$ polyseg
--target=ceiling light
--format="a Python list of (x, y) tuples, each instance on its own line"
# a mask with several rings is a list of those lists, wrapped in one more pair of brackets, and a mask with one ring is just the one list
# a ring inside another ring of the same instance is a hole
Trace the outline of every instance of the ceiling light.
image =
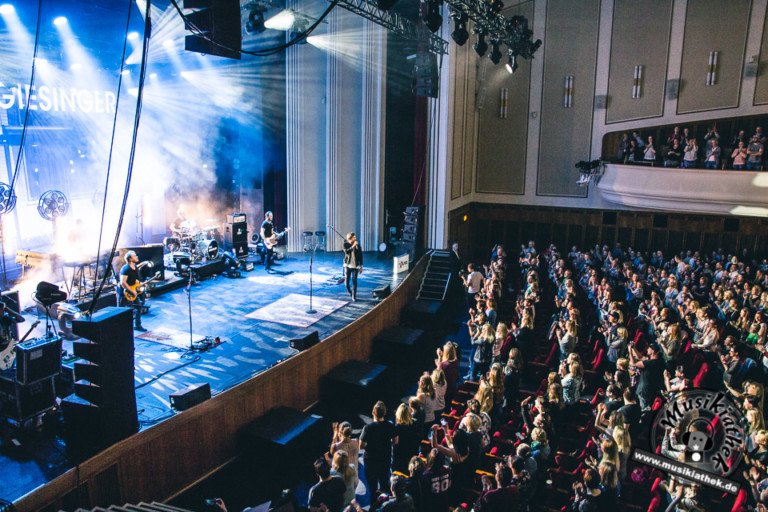
[(499, 47), (500, 43), (497, 41), (492, 41), (491, 45), (492, 49), (489, 57), (493, 64), (499, 64), (502, 57), (502, 54)]
[(440, 0), (422, 0), (420, 6), (420, 15), (422, 20), (429, 30), (434, 33), (438, 31), (442, 24), (442, 16), (440, 12)]
[(0, 14), (4, 15), (13, 13), (15, 10), (14, 6), (11, 4), (4, 4), (0, 5)]
[(257, 5), (251, 8), (248, 19), (245, 26), (246, 33), (251, 34), (256, 34), (264, 32), (266, 29), (264, 15), (265, 9), (261, 6)]
[(387, 11), (394, 7), (398, 0), (376, 0), (376, 5), (380, 10)]
[(473, 44), (473, 48), (480, 57), (484, 56), (488, 49), (488, 45), (485, 39), (485, 33), (479, 31), (478, 38), (477, 42)]
[(127, 38), (127, 39), (132, 41), (137, 40), (139, 36), (138, 32), (133, 31), (133, 32), (128, 33)]
[(516, 56), (510, 50), (508, 58), (508, 62), (505, 66), (507, 71), (511, 74), (514, 74), (516, 70), (517, 70), (519, 66), (516, 60)]
[(467, 30), (466, 25), (468, 18), (466, 14), (462, 13), (458, 13), (454, 12), (452, 16), (455, 22), (455, 28), (451, 35), (452, 38), (459, 46), (463, 46), (469, 38), (469, 34)]
[(62, 16), (58, 16), (60, 17), (56, 17), (53, 21), (54, 26), (61, 26), (66, 25), (68, 21), (66, 17)]
[(292, 27), (296, 19), (296, 17), (293, 11), (286, 9), (277, 14), (264, 22), (265, 27), (270, 29), (287, 31)]

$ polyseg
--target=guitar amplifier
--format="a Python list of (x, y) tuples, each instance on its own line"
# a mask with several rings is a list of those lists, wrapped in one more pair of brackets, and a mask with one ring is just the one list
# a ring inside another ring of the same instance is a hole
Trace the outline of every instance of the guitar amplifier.
[(61, 372), (61, 359), (62, 341), (60, 337), (51, 338), (36, 338), (16, 345), (16, 380), (21, 384), (26, 385), (56, 376)]
[(225, 248), (227, 249), (231, 248), (232, 244), (243, 243), (247, 245), (248, 239), (247, 223), (243, 222), (239, 223), (224, 223), (224, 232), (223, 236)]
[(19, 384), (10, 372), (4, 372), (0, 377), (0, 415), (18, 422), (22, 422), (51, 409), (56, 405), (56, 399), (54, 381), (52, 377), (27, 385)]

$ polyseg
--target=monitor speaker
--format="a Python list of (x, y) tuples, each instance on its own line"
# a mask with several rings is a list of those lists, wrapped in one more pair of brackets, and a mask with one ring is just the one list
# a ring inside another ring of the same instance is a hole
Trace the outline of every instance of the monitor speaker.
[(317, 330), (315, 330), (305, 336), (301, 338), (290, 339), (290, 346), (295, 349), (301, 351), (305, 350), (319, 343), (319, 334)]

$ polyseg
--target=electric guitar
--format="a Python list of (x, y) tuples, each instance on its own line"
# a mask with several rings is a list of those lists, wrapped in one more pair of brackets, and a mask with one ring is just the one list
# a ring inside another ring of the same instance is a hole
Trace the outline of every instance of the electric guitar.
[(286, 227), (282, 232), (273, 232), (272, 236), (264, 239), (264, 245), (268, 248), (266, 249), (271, 249), (277, 245), (280, 238), (281, 238), (292, 229), (290, 227)]
[(13, 339), (9, 340), (7, 347), (2, 351), (0, 351), (0, 371), (6, 370), (12, 367), (15, 361), (16, 356), (15, 349), (16, 345), (23, 342), (29, 335), (40, 323), (40, 320), (34, 322), (28, 331), (21, 340), (15, 340)]
[(154, 276), (144, 281), (136, 281), (133, 286), (127, 284), (123, 292), (124, 297), (127, 301), (132, 302), (136, 300), (142, 294), (146, 292), (146, 285), (151, 282), (157, 280), (160, 276), (160, 272), (156, 272)]

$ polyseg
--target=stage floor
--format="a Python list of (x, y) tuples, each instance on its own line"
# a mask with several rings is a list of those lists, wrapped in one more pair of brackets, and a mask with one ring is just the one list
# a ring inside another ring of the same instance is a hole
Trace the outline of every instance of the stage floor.
[[(213, 394), (218, 394), (294, 355), (297, 351), (289, 347), (288, 340), (311, 330), (318, 330), (321, 339), (339, 330), (364, 314), (376, 304), (371, 294), (374, 288), (388, 284), (395, 288), (407, 274), (393, 275), (392, 259), (378, 259), (376, 253), (366, 253), (366, 265), (359, 281), (357, 302), (352, 302), (343, 285), (333, 278), (342, 276), (342, 253), (319, 253), (315, 256), (313, 272), (315, 307), (319, 320), (306, 327), (313, 319), (304, 313), (309, 296), (309, 256), (303, 253), (289, 253), (286, 259), (279, 261), (270, 275), (259, 265), (238, 280), (220, 276), (207, 279), (192, 287), (191, 303), (193, 341), (208, 336), (221, 338), (223, 343), (203, 353), (188, 352), (189, 332), (189, 309), (188, 296), (183, 288), (149, 299), (150, 313), (144, 317), (143, 324), (149, 333), (135, 333), (135, 374), (137, 406), (142, 430), (174, 415), (168, 401), (169, 394), (194, 384), (209, 383)], [(0, 469), (4, 476), (0, 498), (11, 501), (17, 499), (72, 467), (65, 454), (65, 445), (55, 434), (57, 427), (53, 426), (18, 437), (22, 444), (19, 448), (10, 441), (11, 433), (6, 427), (0, 454)], [(65, 348), (71, 348), (71, 343), (65, 342)]]

